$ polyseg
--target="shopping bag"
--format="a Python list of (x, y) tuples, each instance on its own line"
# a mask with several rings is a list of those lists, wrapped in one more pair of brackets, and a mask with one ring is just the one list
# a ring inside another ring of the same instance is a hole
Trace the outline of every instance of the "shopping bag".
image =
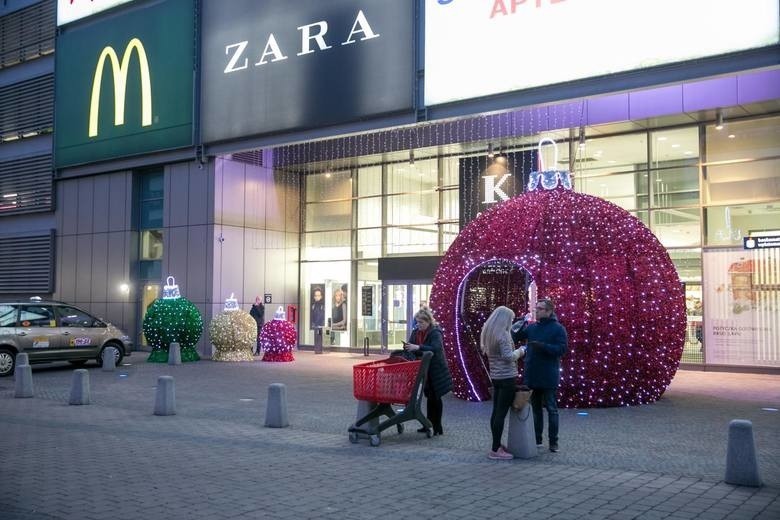
[(524, 385), (517, 387), (514, 399), (512, 404), (512, 408), (518, 411), (523, 409), (522, 408), (529, 402), (531, 394), (531, 389)]

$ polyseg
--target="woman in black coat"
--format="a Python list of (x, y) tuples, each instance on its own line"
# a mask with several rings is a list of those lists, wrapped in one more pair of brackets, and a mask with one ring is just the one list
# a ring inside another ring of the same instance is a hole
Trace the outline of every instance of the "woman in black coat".
[[(425, 352), (432, 352), (433, 356), (429, 366), (424, 392), (427, 399), (427, 416), (433, 425), (434, 435), (443, 435), (442, 419), (443, 409), (442, 396), (446, 394), (452, 390), (452, 379), (447, 364), (443, 346), (443, 336), (430, 310), (422, 308), (414, 316), (416, 325), (411, 334), (408, 342), (404, 344), (404, 349), (418, 356)], [(425, 431), (424, 427), (418, 431)]]

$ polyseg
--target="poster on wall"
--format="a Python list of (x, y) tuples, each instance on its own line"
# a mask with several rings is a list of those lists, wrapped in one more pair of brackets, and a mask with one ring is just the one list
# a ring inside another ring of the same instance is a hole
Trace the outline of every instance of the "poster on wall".
[[(696, 59), (778, 44), (778, 0), (753, 0), (746, 2), (725, 0), (574, 0), (425, 0), (425, 105), (433, 105)], [(663, 28), (661, 38), (637, 38), (636, 30), (639, 22), (645, 27)]]
[(705, 312), (704, 327), (704, 340), (707, 364), (780, 366), (780, 273), (780, 249), (769, 249), (759, 251), (707, 250), (703, 253), (703, 268), (705, 275), (703, 282)]
[(331, 282), (332, 305), (331, 308), (331, 329), (334, 331), (347, 331), (348, 311), (347, 299), (348, 291), (348, 284), (337, 282)]
[(324, 327), (325, 323), (325, 283), (316, 283), (310, 285), (310, 320), (309, 329), (312, 330), (319, 328)]

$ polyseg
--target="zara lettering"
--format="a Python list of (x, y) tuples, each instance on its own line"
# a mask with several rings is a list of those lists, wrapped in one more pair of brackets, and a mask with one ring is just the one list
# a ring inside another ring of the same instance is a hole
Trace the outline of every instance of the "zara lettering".
[[(300, 51), (296, 55), (301, 56), (319, 51), (323, 51), (333, 48), (327, 42), (326, 37), (328, 30), (328, 23), (324, 19), (313, 23), (296, 27), (301, 34)], [(224, 70), (225, 74), (247, 69), (249, 65), (249, 59), (245, 54), (250, 41), (246, 40), (224, 46), (225, 54), (230, 57)], [(342, 46), (380, 37), (379, 33), (374, 32), (363, 11), (359, 9), (351, 29), (346, 39), (340, 43)], [(254, 66), (259, 66), (288, 59), (279, 45), (274, 34), (270, 33), (267, 39), (263, 50)], [(354, 38), (359, 35), (363, 36)]]

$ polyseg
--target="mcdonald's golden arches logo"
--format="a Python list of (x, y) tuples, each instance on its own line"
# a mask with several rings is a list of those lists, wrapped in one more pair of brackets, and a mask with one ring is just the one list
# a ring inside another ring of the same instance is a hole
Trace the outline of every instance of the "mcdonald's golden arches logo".
[(89, 115), (89, 137), (96, 137), (98, 133), (98, 120), (100, 101), (100, 95), (103, 72), (107, 60), (109, 61), (112, 71), (114, 90), (114, 126), (124, 125), (126, 88), (129, 64), (134, 50), (138, 58), (141, 81), (141, 120), (142, 126), (150, 126), (152, 122), (152, 99), (150, 75), (148, 62), (143, 43), (137, 38), (132, 38), (127, 44), (122, 57), (121, 64), (116, 52), (113, 47), (107, 46), (101, 51), (95, 70), (92, 88)]

